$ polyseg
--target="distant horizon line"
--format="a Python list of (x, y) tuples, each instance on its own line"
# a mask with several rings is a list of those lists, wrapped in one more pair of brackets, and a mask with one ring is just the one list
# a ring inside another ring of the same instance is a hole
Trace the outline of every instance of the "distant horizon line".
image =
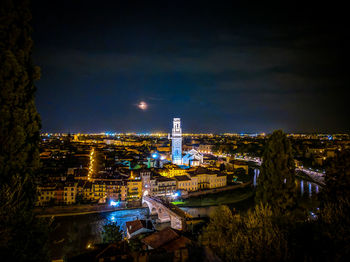
[[(170, 132), (161, 132), (163, 131), (155, 132), (100, 132), (52, 132), (42, 131), (39, 133), (44, 134), (56, 134), (69, 135), (67, 134), (76, 135), (104, 135), (108, 136), (123, 135), (167, 135), (172, 133)], [(181, 133), (184, 135), (237, 135), (241, 136), (248, 135), (254, 135), (258, 136), (258, 135), (262, 136), (272, 134), (273, 132), (274, 131), (270, 132), (206, 132), (202, 133), (192, 132)], [(343, 132), (345, 133), (333, 132), (335, 133), (329, 132), (322, 132), (318, 133), (312, 132), (288, 132), (282, 131), (285, 133), (289, 135), (349, 135), (349, 133)], [(275, 129), (278, 130), (280, 129)]]

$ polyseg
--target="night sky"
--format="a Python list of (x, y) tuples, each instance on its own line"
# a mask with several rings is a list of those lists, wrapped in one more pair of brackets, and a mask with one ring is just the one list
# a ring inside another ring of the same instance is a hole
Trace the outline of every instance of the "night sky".
[[(268, 132), (281, 128), (287, 132), (349, 132), (350, 123), (347, 111), (349, 98), (346, 94), (349, 82), (345, 53), (347, 33), (345, 7), (315, 6), (240, 6), (231, 1), (214, 1), (210, 3), (182, 1), (126, 1), (55, 1), (33, 1), (34, 62), (42, 68), (42, 78), (37, 83), (37, 106), (42, 118), (43, 131), (56, 132), (98, 132), (102, 131), (125, 132), (170, 131), (172, 117), (182, 117), (183, 132)], [(142, 101), (148, 104), (147, 110), (142, 110), (136, 105)]]

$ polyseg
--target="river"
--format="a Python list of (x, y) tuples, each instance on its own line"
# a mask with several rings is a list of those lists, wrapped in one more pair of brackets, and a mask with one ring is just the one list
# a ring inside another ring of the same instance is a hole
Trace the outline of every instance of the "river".
[[(88, 245), (101, 242), (101, 234), (103, 226), (108, 223), (113, 222), (117, 223), (124, 232), (126, 231), (125, 225), (127, 221), (150, 218), (148, 208), (137, 208), (135, 209), (121, 210), (109, 212), (83, 215), (60, 217), (56, 217), (53, 222), (54, 231), (51, 233), (50, 246), (52, 260), (62, 258), (63, 255), (81, 252), (87, 249)], [(300, 196), (305, 199), (312, 199), (317, 194), (320, 189), (318, 185), (314, 183), (298, 179), (296, 186), (297, 186)], [(208, 217), (214, 212), (217, 206), (208, 206), (206, 207), (182, 207), (182, 209), (194, 217)], [(243, 211), (253, 206), (254, 202), (252, 198), (236, 203), (228, 205), (232, 209)], [(155, 224), (156, 229), (160, 229), (170, 225), (168, 224)]]

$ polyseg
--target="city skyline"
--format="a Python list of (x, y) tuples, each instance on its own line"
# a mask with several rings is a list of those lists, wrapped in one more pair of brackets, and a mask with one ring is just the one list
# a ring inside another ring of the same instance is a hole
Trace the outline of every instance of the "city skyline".
[(298, 5), (289, 1), (271, 7), (262, 2), (258, 5), (224, 1), (80, 1), (5, 0), (0, 2), (0, 204), (0, 254), (9, 261), (25, 262), (30, 261), (208, 261), (342, 261), (349, 256), (350, 211), (350, 124), (347, 113), (349, 81), (346, 58), (346, 9), (339, 5)]
[[(36, 84), (38, 90), (36, 100), (44, 131), (67, 132), (94, 132), (105, 130), (143, 132), (169, 129), (169, 119), (176, 117), (187, 119), (183, 129), (193, 132), (230, 132), (269, 133), (276, 129), (282, 129), (286, 132), (349, 132), (349, 123), (346, 113), (348, 80), (343, 52), (345, 48), (343, 14), (337, 7), (281, 7), (278, 12), (264, 5), (248, 6), (222, 2), (212, 3), (181, 2), (160, 4), (153, 2), (135, 4), (126, 2), (110, 3), (100, 3), (61, 1), (55, 5), (42, 1), (33, 1), (33, 18), (34, 62), (41, 67), (42, 77)], [(337, 13), (337, 18), (325, 19), (326, 15)]]

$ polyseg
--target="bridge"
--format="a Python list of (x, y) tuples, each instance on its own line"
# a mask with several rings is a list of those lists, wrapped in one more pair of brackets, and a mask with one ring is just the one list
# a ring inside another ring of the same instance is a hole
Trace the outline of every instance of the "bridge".
[(151, 215), (158, 215), (159, 222), (161, 223), (170, 222), (172, 228), (180, 230), (186, 230), (186, 222), (187, 220), (193, 218), (189, 214), (185, 212), (176, 206), (167, 201), (161, 199), (156, 197), (148, 196), (143, 196), (142, 201), (143, 204), (147, 204), (148, 207)]

